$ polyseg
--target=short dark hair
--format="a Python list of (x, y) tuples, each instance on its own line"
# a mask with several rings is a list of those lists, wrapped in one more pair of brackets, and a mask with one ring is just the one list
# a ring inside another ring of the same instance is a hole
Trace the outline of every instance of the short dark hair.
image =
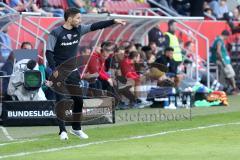
[(143, 46), (142, 49), (143, 52), (148, 52), (146, 51), (152, 50), (149, 46)]
[(27, 41), (23, 41), (25, 42), (22, 42), (21, 47), (21, 49), (23, 49), (24, 45), (31, 45), (29, 46), (33, 47), (31, 43)]
[(164, 53), (165, 53), (169, 51), (173, 51), (175, 50), (171, 47), (167, 47), (166, 49), (165, 47)]
[(65, 11), (64, 15), (64, 19), (66, 22), (68, 18), (71, 17), (75, 16), (76, 14), (80, 13), (80, 10), (77, 8), (69, 8)]
[(86, 52), (88, 49), (91, 50), (91, 48), (87, 46), (83, 46), (78, 49), (82, 52)]
[(142, 44), (140, 43), (135, 43), (135, 47), (138, 49), (141, 49), (142, 48)]
[(191, 46), (189, 45), (192, 44), (192, 41), (187, 41), (184, 46), (187, 47)]
[(174, 20), (169, 20), (168, 23), (168, 27), (172, 26), (175, 22), (176, 24), (176, 21)]
[(104, 51), (114, 51), (115, 49), (115, 45), (112, 43), (108, 41), (109, 42), (105, 42), (103, 45), (103, 42), (101, 47), (103, 52)]
[(239, 10), (240, 13), (240, 5), (239, 5), (235, 8)]
[(221, 34), (223, 36), (229, 36), (230, 34), (231, 33), (227, 30), (223, 30)]
[(128, 56), (129, 59), (132, 59), (138, 56), (140, 54), (136, 51), (131, 51)]
[(154, 55), (153, 51), (151, 50), (147, 50), (146, 52), (145, 50), (145, 55), (148, 61), (150, 59), (152, 55)]
[(121, 50), (125, 51), (125, 47), (121, 46), (115, 48), (115, 52), (119, 52)]
[(112, 44), (113, 43), (109, 41), (105, 41), (101, 43), (101, 48), (102, 48), (107, 45), (108, 46)]
[(37, 64), (38, 63), (34, 60), (29, 60), (27, 64), (27, 68), (31, 70), (33, 70)]

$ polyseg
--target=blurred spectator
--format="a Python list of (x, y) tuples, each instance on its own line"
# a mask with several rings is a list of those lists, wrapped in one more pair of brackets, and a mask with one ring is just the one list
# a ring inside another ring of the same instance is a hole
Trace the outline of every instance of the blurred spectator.
[(106, 0), (103, 4), (102, 2), (102, 5), (98, 7), (98, 13), (109, 13), (107, 8), (106, 5)]
[(229, 12), (227, 5), (227, 0), (221, 0), (217, 1), (215, 0), (211, 0), (213, 1), (209, 2), (209, 5), (213, 11), (213, 13), (216, 17), (218, 19), (222, 19), (224, 14), (225, 13)]
[(80, 12), (80, 13), (84, 14), (88, 12), (87, 11), (85, 7), (85, 2), (81, 0), (67, 0), (69, 8), (73, 7), (78, 8), (79, 8)]
[(197, 17), (203, 16), (203, 10), (204, 0), (189, 0), (190, 4), (190, 16), (199, 16)]
[[(174, 0), (172, 3), (173, 6), (176, 11), (181, 15), (188, 16), (189, 14), (190, 9), (190, 5), (189, 0)], [(195, 4), (199, 2), (195, 1), (194, 5), (198, 5), (199, 4)], [(199, 1), (201, 0), (197, 0)]]
[(5, 62), (10, 54), (10, 53), (12, 49), (12, 45), (10, 37), (7, 32), (8, 32), (8, 26), (6, 27), (1, 31), (3, 32), (0, 32), (0, 51), (2, 60), (0, 61)]
[(182, 62), (183, 59), (181, 49), (179, 43), (179, 41), (176, 35), (175, 36), (176, 29), (177, 31), (176, 21), (172, 20), (171, 19), (168, 23), (168, 32), (163, 33), (165, 34), (165, 41), (166, 47), (172, 47), (174, 49), (173, 58), (175, 61), (179, 63)]
[(213, 13), (213, 11), (210, 6), (209, 7), (208, 1), (205, 1), (203, 5), (203, 7), (204, 15), (210, 18), (215, 19), (216, 18)]
[(63, 17), (64, 15), (64, 10), (60, 8), (55, 8), (50, 5), (48, 1), (49, 0), (37, 0), (37, 6), (43, 10), (48, 13), (52, 13), (54, 17)]
[(210, 8), (206, 8), (205, 7), (204, 12), (207, 16), (215, 18), (215, 15), (214, 17), (213, 12), (211, 8), (209, 7)]
[(233, 20), (236, 21), (240, 21), (240, 5), (236, 7), (233, 12)]
[[(46, 16), (51, 17), (55, 15), (56, 16), (63, 16), (63, 12), (60, 11), (60, 9), (51, 9), (47, 1), (33, 0), (23, 0), (25, 1), (17, 0), (11, 0), (9, 4), (10, 6), (11, 7), (19, 12), (35, 12), (40, 13), (44, 16)], [(45, 7), (46, 10), (45, 10), (42, 8), (40, 7)], [(53, 11), (53, 13), (52, 14), (49, 10)]]
[(28, 1), (32, 1), (31, 5), (29, 6), (27, 11), (36, 12), (37, 13), (41, 13), (42, 16), (52, 17), (54, 14), (50, 12), (46, 11), (42, 8), (41, 7), (43, 6), (38, 5), (37, 0), (30, 0)]
[(29, 7), (30, 9), (32, 4), (33, 4), (34, 0), (23, 1), (21, 0), (10, 0), (9, 2), (9, 6), (14, 9), (18, 11), (19, 12), (29, 11)]
[[(211, 62), (217, 64), (219, 67), (221, 72), (223, 72), (223, 73), (233, 89), (232, 92), (234, 94), (238, 92), (238, 89), (236, 85), (235, 78), (235, 72), (231, 64), (231, 60), (227, 50), (226, 46), (224, 42), (228, 37), (230, 35), (229, 31), (225, 30), (223, 31), (222, 31), (221, 35), (217, 36), (215, 40), (211, 49), (212, 54), (210, 58)], [(222, 75), (221, 73), (220, 75)]]
[(210, 8), (209, 3), (210, 0), (205, 0), (203, 4), (203, 10), (207, 8)]

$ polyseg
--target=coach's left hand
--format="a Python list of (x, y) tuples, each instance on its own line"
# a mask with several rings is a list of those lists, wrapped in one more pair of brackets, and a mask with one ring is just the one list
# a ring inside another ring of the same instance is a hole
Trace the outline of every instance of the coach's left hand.
[(117, 24), (126, 25), (127, 21), (126, 23), (126, 20), (120, 19), (114, 19), (114, 23)]

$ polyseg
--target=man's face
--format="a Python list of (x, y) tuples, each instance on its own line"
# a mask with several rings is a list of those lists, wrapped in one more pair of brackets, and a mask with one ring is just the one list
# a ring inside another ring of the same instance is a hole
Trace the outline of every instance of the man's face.
[(91, 54), (91, 50), (87, 48), (88, 49), (86, 49), (81, 53), (84, 55), (90, 55)]
[(173, 51), (168, 51), (167, 50), (166, 55), (169, 59), (173, 59)]
[(102, 54), (101, 54), (104, 59), (108, 59), (106, 58), (110, 57), (108, 56), (114, 52), (111, 50), (103, 50)]
[(239, 15), (239, 10), (236, 8), (235, 8), (233, 13), (234, 15), (234, 17), (238, 17)]
[(227, 40), (229, 36), (225, 35), (223, 37), (224, 40)]
[(95, 52), (97, 53), (101, 53), (101, 44), (99, 43), (95, 48)]
[(157, 49), (157, 47), (155, 43), (152, 43), (154, 44), (150, 44), (152, 45), (150, 46), (153, 51), (155, 52)]
[(174, 33), (177, 29), (176, 22), (174, 22), (170, 27), (170, 31), (172, 31)]
[(87, 48), (89, 49), (86, 49), (86, 54), (89, 55), (91, 54), (91, 49)]
[(140, 54), (139, 53), (136, 57), (135, 56), (133, 60), (134, 62), (135, 63), (139, 63), (140, 61)]
[(81, 14), (79, 13), (74, 16), (72, 17), (69, 17), (70, 24), (74, 27), (78, 27), (80, 25), (81, 21)]
[(226, 0), (221, 0), (220, 3), (221, 6), (224, 6), (226, 4)]
[(117, 59), (122, 60), (124, 59), (125, 51), (123, 50), (119, 50), (116, 54)]

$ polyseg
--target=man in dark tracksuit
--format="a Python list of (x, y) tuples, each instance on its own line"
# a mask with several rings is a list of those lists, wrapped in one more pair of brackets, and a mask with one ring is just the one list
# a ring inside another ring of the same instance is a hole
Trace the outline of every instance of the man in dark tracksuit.
[[(114, 24), (125, 24), (125, 21), (120, 19), (108, 20), (86, 25), (81, 24), (81, 15), (78, 8), (70, 8), (65, 11), (64, 15), (65, 23), (61, 26), (51, 31), (48, 38), (46, 56), (50, 67), (53, 71), (52, 79), (48, 83), (49, 86), (52, 86), (56, 93), (56, 99), (57, 103), (66, 98), (63, 94), (74, 92), (60, 83), (61, 82), (66, 82), (66, 84), (75, 85), (79, 86), (80, 78), (79, 73), (77, 69), (77, 64), (76, 55), (78, 50), (78, 46), (81, 36), (89, 32), (108, 27)], [(72, 110), (73, 114), (81, 114), (82, 112), (83, 100), (81, 96), (76, 94), (74, 95), (70, 95), (74, 102)], [(69, 132), (79, 137), (85, 139), (89, 137), (81, 130), (81, 126), (80, 119), (76, 121), (72, 122), (72, 128)], [(61, 140), (67, 140), (68, 138), (67, 132), (65, 126), (64, 121), (58, 117), (60, 131), (59, 135)]]

